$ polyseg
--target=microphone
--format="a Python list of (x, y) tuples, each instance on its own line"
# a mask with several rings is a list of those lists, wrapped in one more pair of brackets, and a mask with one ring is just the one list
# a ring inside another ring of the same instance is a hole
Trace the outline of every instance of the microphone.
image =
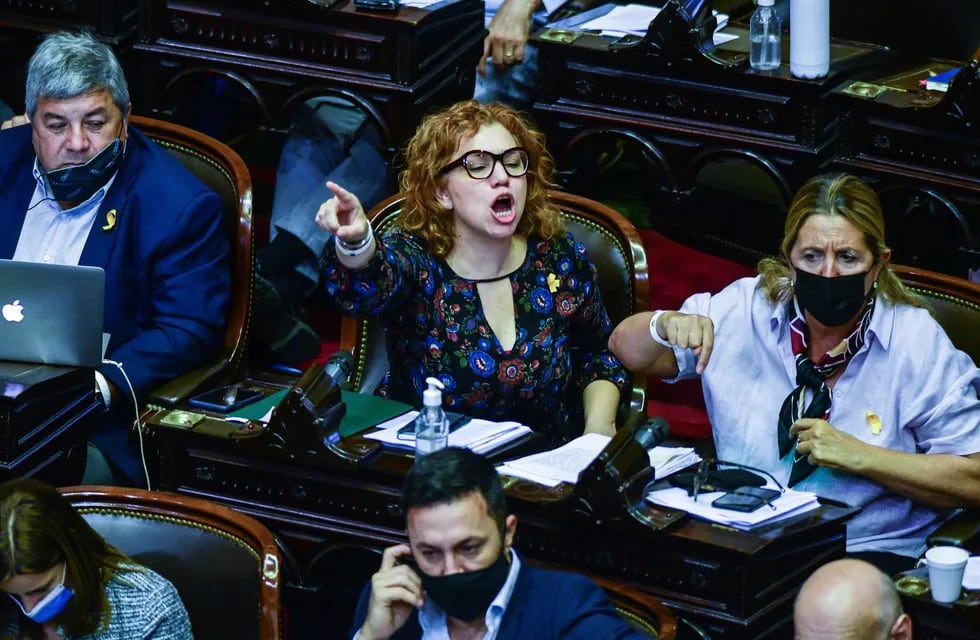
[(324, 366), (324, 374), (328, 376), (336, 387), (341, 387), (348, 379), (353, 369), (353, 356), (350, 351), (340, 350), (331, 356), (326, 362)]
[(639, 426), (634, 432), (633, 438), (636, 443), (643, 447), (648, 452), (666, 440), (669, 435), (669, 427), (668, 423), (664, 418), (657, 416), (649, 419)]
[(633, 413), (626, 424), (618, 430), (604, 450), (580, 473), (575, 491), (578, 500), (576, 510), (584, 513), (598, 523), (609, 520), (618, 520), (628, 515), (637, 519), (646, 525), (651, 524), (641, 513), (642, 509), (634, 505), (634, 500), (644, 501), (634, 489), (638, 481), (654, 477), (648, 452), (668, 438), (669, 430), (667, 421), (661, 417), (650, 418), (636, 426), (643, 414)]
[(314, 364), (305, 371), (274, 410), (268, 427), (278, 438), (282, 445), (294, 451), (317, 451), (321, 446), (330, 449), (340, 440), (339, 423), (346, 413), (347, 408), (342, 398), (342, 385), (346, 383), (353, 369), (353, 355), (348, 351), (338, 351), (330, 357), (324, 365)]

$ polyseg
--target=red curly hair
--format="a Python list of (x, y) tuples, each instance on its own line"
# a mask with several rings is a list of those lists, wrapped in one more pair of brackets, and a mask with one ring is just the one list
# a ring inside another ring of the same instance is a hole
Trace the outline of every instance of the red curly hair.
[(397, 221), (401, 228), (424, 239), (433, 255), (443, 258), (452, 250), (455, 239), (455, 218), (439, 202), (436, 195), (438, 189), (446, 184), (447, 177), (439, 175), (440, 170), (452, 161), (461, 140), (476, 135), (482, 126), (499, 123), (514, 137), (518, 146), (527, 150), (529, 158), (526, 205), (516, 231), (525, 236), (548, 240), (565, 231), (559, 209), (546, 194), (554, 185), (555, 163), (545, 146), (543, 133), (533, 129), (519, 112), (501, 103), (482, 104), (468, 99), (425, 117), (403, 151), (404, 168), (399, 175), (399, 189), (405, 196), (405, 203)]

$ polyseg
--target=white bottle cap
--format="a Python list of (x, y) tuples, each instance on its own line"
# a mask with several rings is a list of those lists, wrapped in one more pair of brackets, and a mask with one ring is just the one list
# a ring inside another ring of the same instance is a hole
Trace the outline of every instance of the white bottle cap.
[(776, 0), (757, 0), (757, 5), (760, 6), (773, 6), (775, 1)]
[(442, 399), (441, 390), (445, 388), (442, 382), (434, 377), (427, 377), (426, 382), (429, 386), (423, 393), (423, 404), (427, 407), (438, 407), (442, 405)]

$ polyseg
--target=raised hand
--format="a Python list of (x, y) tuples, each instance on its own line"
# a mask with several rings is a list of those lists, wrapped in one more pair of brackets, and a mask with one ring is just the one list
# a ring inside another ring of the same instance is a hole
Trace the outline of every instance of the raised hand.
[(423, 590), (420, 577), (409, 565), (399, 563), (399, 559), (411, 555), (410, 546), (401, 544), (384, 549), (381, 568), (372, 576), (370, 600), (365, 620), (359, 631), (359, 639), (364, 640), (386, 640), (405, 624), (414, 608), (422, 606), (423, 600)]
[(355, 195), (332, 181), (327, 181), (326, 186), (335, 195), (321, 205), (316, 215), (316, 223), (323, 229), (349, 244), (355, 244), (363, 240), (369, 232), (369, 222), (361, 204)]

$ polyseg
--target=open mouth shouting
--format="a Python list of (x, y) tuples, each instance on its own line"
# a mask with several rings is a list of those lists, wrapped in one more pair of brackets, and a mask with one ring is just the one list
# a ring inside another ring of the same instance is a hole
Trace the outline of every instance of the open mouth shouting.
[(515, 200), (511, 194), (506, 194), (499, 197), (493, 202), (492, 207), (494, 218), (499, 222), (503, 224), (509, 224), (516, 218), (517, 214), (514, 206)]

